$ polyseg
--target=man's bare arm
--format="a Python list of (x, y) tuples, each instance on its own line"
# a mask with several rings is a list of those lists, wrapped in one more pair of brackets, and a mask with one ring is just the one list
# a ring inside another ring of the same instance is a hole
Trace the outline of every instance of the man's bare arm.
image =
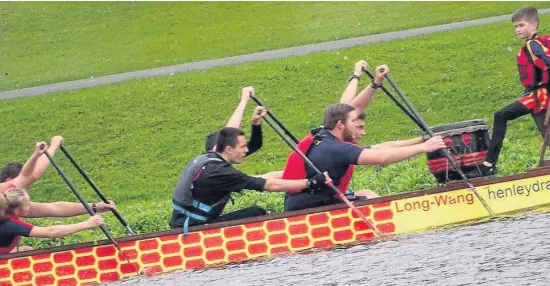
[[(31, 180), (31, 184), (35, 182), (40, 179), (45, 172), (49, 166), (50, 162), (46, 155), (41, 155), (38, 160), (30, 178)], [(53, 157), (64, 141), (64, 138), (60, 136), (55, 136), (51, 139), (49, 147), (47, 150), (48, 154)]]
[(417, 137), (419, 138), (415, 138), (401, 141), (392, 141), (384, 142), (377, 144), (369, 146), (374, 149), (394, 148), (399, 147), (404, 147), (419, 144), (424, 142), (425, 140), (421, 137)]
[(38, 142), (35, 146), (35, 151), (23, 166), (18, 176), (12, 180), (8, 182), (0, 184), (0, 188), (4, 189), (7, 184), (13, 184), (18, 188), (29, 189), (34, 181), (32, 176), (38, 161), (45, 151), (46, 151), (47, 145), (45, 142)]
[[(358, 113), (362, 113), (368, 106), (374, 98), (377, 89), (372, 86), (370, 83), (366, 88), (362, 90), (360, 94), (356, 97), (355, 97), (351, 103), (351, 105), (355, 107)], [(379, 86), (383, 84), (385, 77), (390, 71), (387, 65), (381, 65), (376, 68), (376, 74), (373, 83)]]
[(351, 104), (357, 93), (357, 89), (359, 84), (359, 79), (361, 76), (363, 68), (368, 68), (368, 64), (365, 60), (361, 60), (356, 63), (355, 64), (353, 76), (355, 77), (350, 80), (349, 80), (348, 84), (340, 100), (340, 103)]
[(254, 94), (254, 88), (250, 86), (242, 89), (241, 94), (241, 100), (234, 112), (228, 121), (225, 127), (241, 128), (242, 121), (246, 106), (249, 100)]
[(386, 165), (402, 161), (413, 157), (422, 153), (427, 153), (446, 148), (445, 144), (440, 136), (435, 136), (423, 143), (405, 147), (388, 148), (380, 149), (364, 149), (361, 153), (358, 160), (358, 165)]

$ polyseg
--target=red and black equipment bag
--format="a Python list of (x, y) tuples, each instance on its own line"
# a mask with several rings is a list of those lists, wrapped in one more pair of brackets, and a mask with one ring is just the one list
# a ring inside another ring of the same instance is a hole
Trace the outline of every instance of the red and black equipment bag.
[[(450, 152), (462, 170), (466, 174), (476, 168), (485, 160), (490, 141), (488, 131), (488, 127), (483, 120), (476, 119), (476, 120), (465, 121), (436, 126), (431, 128), (434, 133), (442, 137)], [(461, 178), (458, 172), (454, 170), (451, 164), (442, 152), (427, 153), (428, 167), (430, 171), (436, 178), (439, 183), (443, 184), (453, 180), (460, 180)]]

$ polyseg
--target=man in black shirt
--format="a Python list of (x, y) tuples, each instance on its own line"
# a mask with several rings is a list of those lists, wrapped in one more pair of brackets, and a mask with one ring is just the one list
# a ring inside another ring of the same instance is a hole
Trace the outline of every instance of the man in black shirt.
[(224, 215), (221, 215), (225, 206), (230, 198), (231, 192), (239, 192), (244, 189), (260, 191), (282, 191), (290, 189), (304, 189), (308, 188), (314, 190), (325, 188), (330, 179), (326, 173), (312, 176), (308, 179), (291, 180), (277, 179), (267, 179), (249, 176), (235, 169), (232, 165), (241, 163), (248, 152), (247, 144), (244, 132), (238, 128), (226, 127), (219, 132), (216, 143), (216, 151), (198, 156), (185, 168), (175, 189), (172, 204), (173, 210), (172, 217), (169, 224), (171, 228), (184, 227), (184, 233), (187, 233), (187, 226), (238, 219), (265, 214), (264, 210), (258, 207), (249, 208)]

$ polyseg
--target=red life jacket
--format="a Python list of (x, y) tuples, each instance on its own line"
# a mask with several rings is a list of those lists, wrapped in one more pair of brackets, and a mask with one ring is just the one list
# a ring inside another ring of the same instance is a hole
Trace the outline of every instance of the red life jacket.
[[(305, 166), (305, 162), (300, 155), (293, 151), (289, 156), (285, 167), (283, 173), (283, 179), (295, 180), (298, 179), (303, 179), (307, 178), (307, 172)], [(352, 177), (354, 169), (354, 165), (350, 165), (347, 171), (340, 181), (338, 188), (342, 193), (345, 193), (348, 187)], [(295, 146), (301, 152), (306, 155), (309, 150), (314, 142), (314, 136), (310, 133)], [(287, 190), (287, 192), (292, 193), (298, 193), (302, 190)]]
[(547, 85), (550, 78), (548, 68), (544, 61), (534, 55), (530, 49), (529, 42), (532, 41), (537, 41), (542, 47), (546, 55), (550, 56), (550, 36), (547, 35), (537, 36), (533, 39), (528, 41), (521, 49), (516, 59), (519, 73), (520, 81), (523, 86), (530, 89), (535, 89)]
[[(0, 254), (7, 254), (11, 252), (19, 243), (22, 237), (18, 236), (12, 240), (12, 241), (10, 245), (6, 247), (0, 247)], [(4, 218), (20, 224), (25, 225), (31, 228), (33, 227), (33, 225), (26, 222), (15, 216), (8, 214), (4, 216)]]

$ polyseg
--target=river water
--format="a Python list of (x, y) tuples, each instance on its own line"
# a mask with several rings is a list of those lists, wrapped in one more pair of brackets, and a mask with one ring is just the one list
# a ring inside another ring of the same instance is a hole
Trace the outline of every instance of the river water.
[(116, 283), (112, 285), (216, 285), (224, 286), (235, 285), (429, 285), (550, 285), (550, 234), (550, 213), (533, 212), (516, 217), (502, 219), (474, 225), (461, 226), (428, 232), (398, 236), (391, 240), (339, 249), (318, 251), (305, 254), (295, 254), (276, 258), (266, 261), (247, 263), (206, 270), (175, 272), (159, 276), (135, 278)]

